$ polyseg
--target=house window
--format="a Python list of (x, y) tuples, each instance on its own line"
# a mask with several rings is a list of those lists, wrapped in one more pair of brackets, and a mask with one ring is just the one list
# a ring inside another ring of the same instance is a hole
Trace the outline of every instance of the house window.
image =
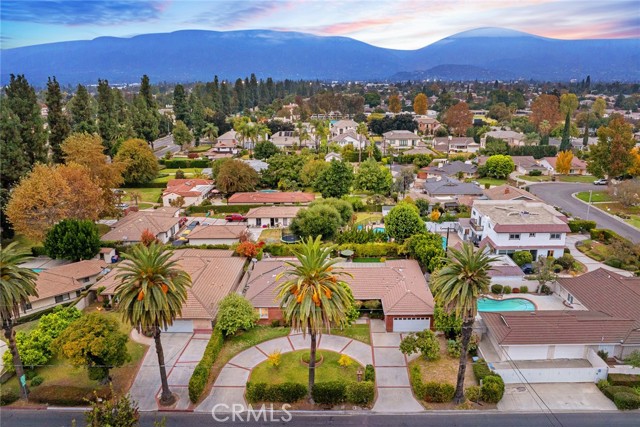
[(283, 218), (282, 222), (283, 226), (286, 226), (284, 227), (288, 226), (288, 218)]
[(550, 235), (550, 239), (553, 240), (557, 240), (561, 239), (561, 234), (559, 233), (551, 233)]
[(573, 304), (574, 300), (574, 299), (573, 295), (569, 294), (568, 293), (567, 300), (570, 304)]
[(67, 293), (66, 294), (55, 296), (55, 301), (56, 303), (60, 303), (64, 301), (66, 301), (70, 299), (70, 295), (71, 294)]
[(534, 238), (536, 235), (536, 233), (529, 233), (529, 237), (532, 238)]
[(509, 234), (509, 240), (520, 240), (520, 234), (518, 233), (511, 233), (513, 234)]
[(82, 291), (78, 290), (74, 293), (76, 294), (76, 298), (80, 297), (82, 295)]
[(262, 227), (262, 219), (260, 218), (256, 218), (256, 226), (260, 227), (261, 225)]
[(259, 318), (262, 319), (268, 319), (269, 315), (268, 310), (268, 308), (258, 308), (257, 311), (258, 309)]
[(400, 140), (400, 146), (401, 146), (405, 147), (408, 146), (408, 141), (406, 140)]

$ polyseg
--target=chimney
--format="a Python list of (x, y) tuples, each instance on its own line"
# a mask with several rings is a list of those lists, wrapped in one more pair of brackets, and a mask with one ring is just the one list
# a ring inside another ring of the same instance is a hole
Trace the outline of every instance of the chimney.
[(509, 194), (510, 192), (510, 190), (508, 186), (506, 188), (505, 186), (504, 194)]
[(452, 141), (452, 137), (450, 134), (448, 137), (449, 142), (450, 141)]

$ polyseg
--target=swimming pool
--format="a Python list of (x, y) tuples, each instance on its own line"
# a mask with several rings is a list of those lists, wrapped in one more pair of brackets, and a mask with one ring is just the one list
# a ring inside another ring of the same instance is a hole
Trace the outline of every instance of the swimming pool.
[(529, 300), (522, 298), (512, 298), (500, 300), (496, 300), (489, 298), (482, 298), (478, 300), (478, 311), (483, 312), (519, 311), (535, 311), (535, 305)]
[(32, 268), (31, 270), (37, 273), (39, 273), (45, 270), (42, 268)]

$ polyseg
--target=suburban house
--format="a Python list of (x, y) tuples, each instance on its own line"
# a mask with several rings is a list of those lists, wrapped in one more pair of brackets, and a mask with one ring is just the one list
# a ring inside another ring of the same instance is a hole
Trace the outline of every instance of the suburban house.
[(297, 206), (263, 206), (265, 207), (251, 208), (245, 216), (250, 227), (287, 227), (301, 208)]
[(104, 262), (106, 264), (111, 264), (117, 261), (117, 256), (116, 249), (114, 248), (106, 247), (102, 247), (99, 252), (94, 258), (95, 260), (99, 260)]
[(437, 137), (433, 139), (433, 148), (438, 151), (449, 154), (450, 153), (476, 153), (481, 148), (480, 144), (476, 143), (472, 137), (455, 137), (449, 136), (447, 137)]
[[(574, 175), (587, 175), (587, 162), (576, 157), (572, 157), (569, 174)], [(540, 160), (540, 164), (548, 170), (549, 174), (555, 175), (558, 174), (556, 167), (557, 157), (546, 157)]]
[(487, 138), (490, 137), (503, 140), (510, 146), (519, 146), (524, 145), (525, 135), (522, 133), (510, 130), (493, 130), (488, 132), (487, 132), (481, 140), (481, 144), (483, 148), (485, 147)]
[(487, 198), (491, 200), (515, 200), (538, 201), (542, 201), (534, 195), (523, 189), (518, 188), (507, 184), (502, 185), (493, 187), (489, 189), (485, 189), (484, 193)]
[(37, 297), (30, 297), (28, 302), (21, 307), (22, 313), (30, 313), (42, 310), (77, 299), (81, 296), (83, 291), (95, 283), (97, 278), (110, 270), (106, 270), (107, 264), (103, 261), (92, 259), (94, 260), (86, 260), (54, 267), (42, 271), (38, 274), (36, 282)]
[(187, 236), (190, 245), (213, 245), (222, 244), (231, 245), (239, 242), (241, 236), (247, 232), (247, 225), (198, 225)]
[(212, 151), (219, 153), (230, 153), (235, 154), (241, 149), (241, 144), (237, 136), (237, 132), (233, 129), (216, 138), (216, 144), (212, 147)]
[(354, 121), (349, 119), (340, 120), (332, 124), (330, 129), (332, 138), (350, 131), (356, 132), (358, 125), (358, 123)]
[(233, 194), (228, 200), (228, 205), (251, 204), (265, 205), (280, 204), (308, 204), (315, 200), (315, 195), (311, 193), (299, 192), (287, 192), (273, 191), (271, 192), (260, 191), (256, 192), (246, 192)]
[(481, 197), (483, 194), (482, 189), (475, 184), (463, 182), (450, 178), (442, 178), (438, 177), (436, 178), (426, 179), (422, 185), (423, 193), (427, 195), (432, 204), (438, 202), (443, 203), (446, 207), (459, 205), (458, 199), (463, 196)]
[(189, 178), (190, 179), (175, 179), (168, 181), (167, 186), (162, 195), (163, 205), (166, 206), (171, 206), (171, 202), (175, 201), (178, 197), (182, 197), (184, 199), (184, 203), (183, 207), (194, 205), (198, 205), (208, 198), (211, 192), (214, 188), (213, 180)]
[(415, 155), (424, 154), (429, 155), (435, 157), (439, 155), (436, 153), (430, 148), (425, 145), (420, 141), (417, 145), (410, 149), (402, 152), (403, 155)]
[(576, 382), (596, 382), (607, 377), (609, 366), (598, 356), (597, 351), (605, 352), (609, 358), (623, 359), (635, 350), (640, 350), (640, 278), (625, 277), (604, 269), (598, 269), (576, 277), (559, 278), (554, 285), (554, 293), (563, 299), (567, 309), (561, 310), (522, 312), (480, 313), (485, 331), (480, 347), (483, 357), (490, 361), (490, 365), (507, 383)]
[(326, 162), (330, 162), (334, 160), (338, 161), (342, 161), (342, 157), (341, 154), (333, 152), (330, 152), (325, 155), (325, 160)]
[(160, 242), (167, 243), (170, 239), (176, 235), (180, 227), (179, 208), (174, 208), (166, 207), (161, 209), (151, 210), (145, 210), (128, 214), (111, 226), (111, 230), (101, 237), (101, 241), (112, 241), (121, 242), (124, 244), (133, 244), (140, 243), (141, 234), (148, 229)]
[(562, 255), (565, 245), (566, 234), (570, 231), (567, 222), (567, 218), (552, 207), (542, 202), (534, 202), (523, 200), (475, 200), (472, 206), (470, 218), (460, 221), (457, 230), (460, 238), (489, 248), (492, 253), (499, 254), (511, 254), (517, 251), (530, 251), (535, 259), (541, 256), (558, 257)]
[[(334, 268), (339, 268), (353, 276), (344, 278), (351, 288), (355, 300), (363, 301), (380, 299), (387, 332), (413, 332), (433, 328), (434, 301), (426, 280), (416, 260), (394, 260), (381, 263), (337, 263)], [(277, 286), (280, 282), (276, 280), (276, 276), (285, 270), (286, 266), (283, 260), (266, 259), (256, 263), (254, 269), (250, 271), (245, 289), (245, 296), (254, 306), (259, 314), (261, 323), (269, 323), (283, 318), (277, 297)]]
[(364, 149), (367, 143), (366, 138), (359, 136), (354, 130), (350, 130), (343, 133), (337, 135), (331, 138), (329, 142), (338, 144), (342, 148), (349, 144), (353, 145), (354, 148), (359, 149), (361, 144)]
[[(547, 169), (539, 163), (541, 161), (536, 159), (532, 156), (510, 156), (513, 161), (515, 165), (515, 171), (521, 174), (526, 175), (530, 172), (534, 170), (539, 170), (543, 174), (547, 174)], [(479, 167), (485, 164), (489, 157), (490, 156), (478, 156), (476, 160)]]
[(430, 166), (421, 168), (421, 171), (425, 171), (427, 174), (427, 178), (444, 177), (457, 178), (462, 179), (475, 177), (477, 172), (477, 166), (470, 162), (469, 163), (456, 160), (458, 161), (451, 162), (436, 160), (437, 164), (434, 166)]
[(436, 130), (441, 126), (439, 122), (434, 118), (430, 117), (426, 117), (422, 116), (424, 117), (419, 117), (414, 120), (418, 123), (418, 130), (424, 135), (433, 136)]
[(269, 165), (264, 161), (256, 159), (246, 159), (241, 161), (247, 164), (251, 167), (257, 172), (259, 173), (267, 169)]
[[(286, 150), (295, 147), (300, 147), (301, 143), (300, 139), (294, 131), (279, 131), (270, 136), (270, 141), (280, 149)], [(310, 144), (310, 141), (305, 141), (306, 145)]]
[(394, 130), (383, 133), (384, 144), (386, 148), (405, 149), (409, 149), (414, 147), (418, 145), (421, 140), (420, 136), (414, 133), (407, 130)]
[[(182, 307), (181, 316), (165, 331), (190, 333), (197, 332), (210, 332), (221, 300), (230, 293), (237, 291), (244, 269), (246, 258), (234, 256), (232, 250), (182, 249), (174, 251), (171, 259), (177, 261), (177, 266), (189, 274), (192, 280), (192, 286), (187, 289), (187, 298)], [(118, 273), (114, 270), (92, 286), (93, 291), (105, 287), (100, 295), (112, 300), (118, 283), (116, 277)]]

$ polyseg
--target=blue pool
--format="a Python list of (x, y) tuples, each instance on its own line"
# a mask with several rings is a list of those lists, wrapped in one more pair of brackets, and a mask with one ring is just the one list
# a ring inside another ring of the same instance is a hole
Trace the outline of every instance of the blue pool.
[(376, 227), (373, 229), (374, 233), (383, 233), (385, 232), (385, 228), (381, 227)]
[(478, 300), (478, 311), (483, 312), (519, 311), (535, 311), (535, 305), (529, 300), (522, 298), (513, 298), (500, 300), (496, 300), (488, 298), (483, 298)]
[(37, 273), (40, 273), (41, 272), (45, 270), (41, 268), (32, 268), (31, 270)]

